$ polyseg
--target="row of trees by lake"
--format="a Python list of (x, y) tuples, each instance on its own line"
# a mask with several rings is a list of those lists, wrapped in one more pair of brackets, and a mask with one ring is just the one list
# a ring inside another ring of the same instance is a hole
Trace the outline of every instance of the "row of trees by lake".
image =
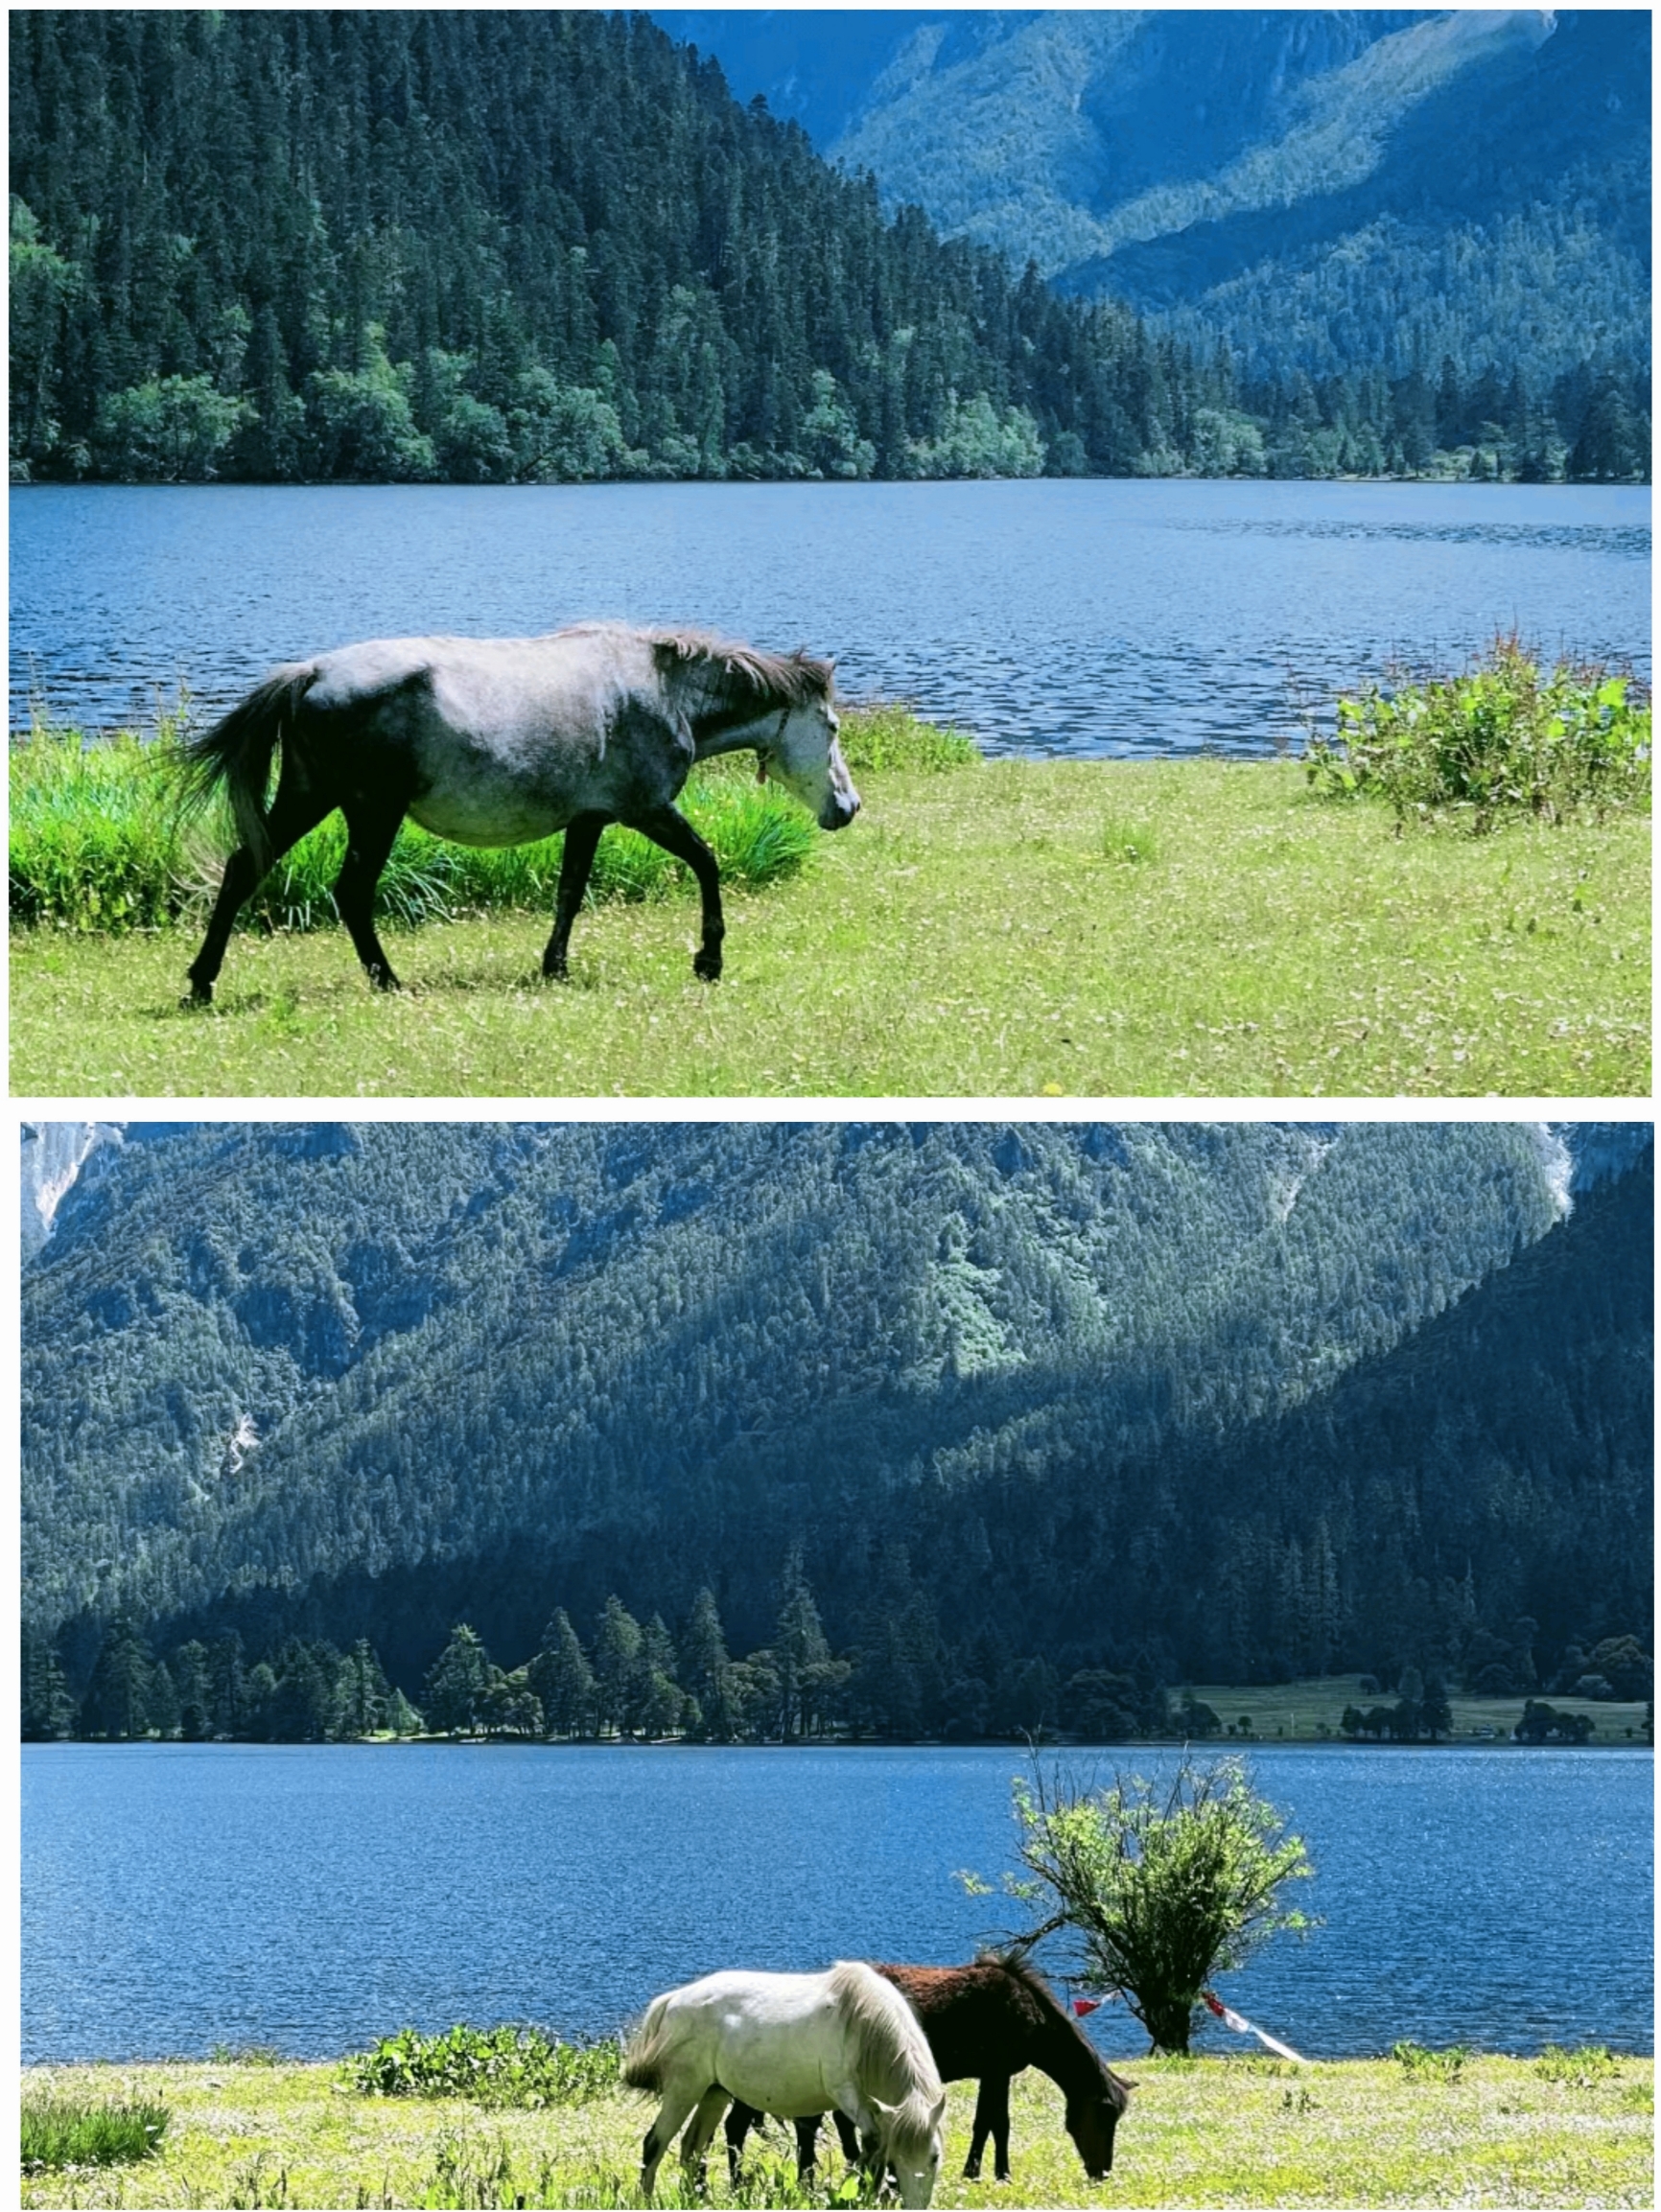
[[(714, 1593), (702, 1589), (677, 1639), (656, 1613), (643, 1623), (612, 1595), (585, 1643), (563, 1606), (554, 1609), (535, 1653), (511, 1669), (499, 1665), (473, 1626), (457, 1622), (411, 1697), (392, 1682), (367, 1638), (347, 1649), (293, 1635), (251, 1664), (239, 1633), (185, 1640), (158, 1658), (141, 1628), (125, 1616), (108, 1624), (79, 1690), (55, 1642), (25, 1632), (22, 1677), (24, 1740), (79, 1738), (332, 1742), (384, 1734), (585, 1741), (672, 1738), (715, 1743), (940, 1736), (956, 1741), (1065, 1735), (1088, 1742), (1179, 1735), (1191, 1741), (1255, 1735), (1250, 1713), (1225, 1716), (1191, 1693), (1173, 1694), (1145, 1662), (1127, 1673), (1106, 1665), (1080, 1666), (1064, 1678), (1045, 1661), (989, 1648), (949, 1651), (918, 1608), (887, 1626), (876, 1614), (859, 1647), (833, 1654), (796, 1550), (783, 1575), (773, 1641), (738, 1659), (731, 1656)], [(1345, 1709), (1341, 1733), (1351, 1741), (1435, 1742), (1454, 1733), (1447, 1686), (1408, 1666), (1392, 1686), (1392, 1702)], [(1652, 1660), (1628, 1635), (1570, 1655), (1548, 1688), (1582, 1701), (1651, 1698)], [(1530, 1698), (1514, 1733), (1520, 1741), (1585, 1742), (1595, 1731), (1591, 1718)], [(1383, 1687), (1363, 1677), (1363, 1694)]]
[(560, 482), (604, 479), (1340, 474), (1627, 481), (1649, 473), (1646, 364), (1592, 351), (1566, 373), (1445, 356), (1408, 372), (1241, 382), (1230, 347), (1160, 335), (1118, 303), (1068, 300), (986, 248), (940, 239), (917, 208), (884, 215), (874, 180), (829, 168), (799, 129), (733, 101), (717, 66), (674, 44), (645, 18), (592, 12), (30, 12), (12, 17), (11, 463), (14, 479)]

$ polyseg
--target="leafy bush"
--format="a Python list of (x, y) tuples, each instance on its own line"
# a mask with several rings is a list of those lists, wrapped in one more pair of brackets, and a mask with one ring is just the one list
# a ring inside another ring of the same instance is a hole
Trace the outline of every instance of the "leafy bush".
[(1498, 639), (1467, 671), (1448, 679), (1402, 679), (1338, 701), (1336, 737), (1313, 737), (1304, 757), (1309, 780), (1323, 797), (1380, 796), (1392, 805), (1398, 824), (1454, 816), (1482, 833), (1511, 813), (1553, 822), (1585, 809), (1597, 814), (1648, 803), (1650, 777), (1650, 709), (1648, 691), (1632, 679), (1578, 662), (1560, 661), (1550, 668), (1514, 636)]
[(1022, 1940), (1028, 1946), (1054, 1932), (1066, 1930), (1080, 1954), (1085, 1986), (1117, 1994), (1147, 2030), (1157, 2051), (1186, 2054), (1202, 1992), (1218, 1971), (1236, 1968), (1274, 1932), (1301, 1932), (1312, 1923), (1281, 1896), (1286, 1884), (1314, 1873), (1304, 1846), (1269, 1803), (1256, 1795), (1245, 1765), (1228, 1758), (1204, 1766), (1183, 1758), (1163, 1792), (1140, 1777), (1117, 1778), (1111, 1786), (1081, 1794), (1058, 1783), (1047, 1790), (1041, 1771), (1014, 1784), (1014, 1805), (1027, 1877), (1009, 1883), (1015, 1895), (1053, 1908)]
[(1536, 2070), (1544, 2080), (1575, 2087), (1593, 2087), (1612, 2079), (1619, 2074), (1619, 2062), (1605, 2046), (1586, 2046), (1572, 2050), (1549, 2044), (1536, 2058)]
[[(40, 727), (12, 747), (9, 868), (12, 920), (84, 931), (152, 928), (187, 917), (199, 920), (214, 893), (232, 833), (223, 810), (189, 827), (181, 821), (174, 739), (180, 717), (164, 717), (155, 741), (126, 732), (88, 745), (77, 731)], [(527, 908), (551, 913), (563, 848), (562, 836), (515, 849), (480, 850), (452, 845), (406, 823), (377, 887), (377, 916), (411, 926), (469, 910)], [(683, 810), (714, 850), (726, 884), (758, 890), (800, 871), (819, 834), (807, 814), (777, 785), (759, 785), (751, 777), (700, 770), (687, 787)], [(244, 923), (304, 931), (336, 921), (333, 888), (347, 848), (344, 822), (337, 812), (284, 855), (244, 912)], [(615, 827), (601, 838), (591, 876), (590, 899), (657, 899), (693, 887), (690, 872), (643, 836)]]
[(21, 2161), (25, 2170), (85, 2164), (103, 2165), (134, 2161), (154, 2154), (171, 2116), (167, 2107), (148, 2102), (97, 2104), (85, 2099), (25, 2098), (21, 2106)]
[(1439, 2050), (1431, 2049), (1410, 2041), (1398, 2041), (1392, 2046), (1392, 2056), (1401, 2064), (1408, 2079), (1414, 2083), (1450, 2084), (1457, 2080), (1469, 2054), (1463, 2046), (1454, 2045)]
[(459, 2097), (483, 2106), (536, 2108), (585, 2102), (617, 2086), (620, 2056), (615, 2042), (569, 2043), (548, 2037), (536, 2029), (503, 2026), (484, 2031), (458, 2023), (445, 2034), (428, 2037), (409, 2028), (344, 2061), (350, 2085), (362, 2095)]

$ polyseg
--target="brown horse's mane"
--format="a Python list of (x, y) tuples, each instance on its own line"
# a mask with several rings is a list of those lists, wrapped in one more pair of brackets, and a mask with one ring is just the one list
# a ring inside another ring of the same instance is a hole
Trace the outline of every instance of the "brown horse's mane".
[(1025, 1952), (1016, 1947), (1005, 1951), (980, 1950), (974, 1964), (998, 1968), (1019, 1984), (1054, 2022), (1066, 2030), (1106, 2078), (1117, 2087), (1123, 2085), (1104, 2061), (1075, 2016), (1064, 2006), (1054, 1991), (1031, 1964)]

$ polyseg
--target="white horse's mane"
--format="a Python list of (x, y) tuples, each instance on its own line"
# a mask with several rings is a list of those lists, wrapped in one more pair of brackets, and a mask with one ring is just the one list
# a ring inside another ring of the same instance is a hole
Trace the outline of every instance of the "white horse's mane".
[(926, 2150), (934, 2123), (933, 2102), (941, 2090), (932, 2052), (919, 2019), (904, 1996), (865, 1962), (837, 1961), (829, 1971), (830, 1986), (857, 2042), (857, 2073), (862, 2084), (897, 2109), (894, 2122), (895, 2143), (913, 2153)]

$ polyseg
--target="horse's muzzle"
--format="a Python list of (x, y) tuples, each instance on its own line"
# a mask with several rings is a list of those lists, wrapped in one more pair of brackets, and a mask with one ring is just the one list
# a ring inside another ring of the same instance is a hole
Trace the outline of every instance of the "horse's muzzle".
[(861, 808), (858, 794), (851, 788), (845, 797), (834, 793), (827, 800), (819, 817), (820, 827), (828, 831), (834, 831), (847, 827)]

